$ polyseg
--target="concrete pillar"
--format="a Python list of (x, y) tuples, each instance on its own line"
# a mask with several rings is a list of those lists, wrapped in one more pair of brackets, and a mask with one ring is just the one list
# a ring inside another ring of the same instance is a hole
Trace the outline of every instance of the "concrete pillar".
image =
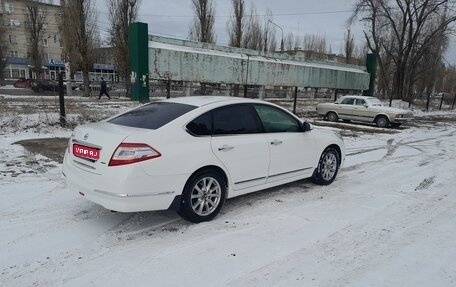
[(318, 88), (315, 88), (314, 90), (313, 99), (316, 99), (317, 97), (318, 92)]
[(289, 87), (284, 88), (286, 89), (286, 97), (287, 99), (291, 99), (293, 96), (293, 88)]
[(259, 99), (264, 99), (265, 97), (265, 86), (260, 86), (259, 91)]
[(224, 96), (231, 96), (231, 85), (226, 84), (226, 85), (221, 86), (222, 92)]
[[(129, 60), (131, 72), (131, 100), (143, 102), (149, 101), (149, 52), (148, 44), (149, 40), (148, 31), (148, 25), (145, 23), (135, 22), (130, 24), (128, 30)], [(171, 80), (171, 77), (166, 78)]]
[(185, 82), (184, 86), (185, 92), (185, 96), (192, 96), (193, 92), (192, 87), (192, 82)]

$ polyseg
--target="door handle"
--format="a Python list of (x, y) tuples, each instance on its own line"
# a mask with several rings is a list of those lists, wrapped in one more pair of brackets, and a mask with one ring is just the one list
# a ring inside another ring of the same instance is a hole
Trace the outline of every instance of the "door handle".
[(226, 145), (222, 145), (224, 146), (218, 148), (219, 151), (229, 151), (233, 149), (234, 149), (234, 147)]
[(271, 144), (272, 145), (279, 145), (283, 143), (282, 141), (276, 139), (272, 141)]

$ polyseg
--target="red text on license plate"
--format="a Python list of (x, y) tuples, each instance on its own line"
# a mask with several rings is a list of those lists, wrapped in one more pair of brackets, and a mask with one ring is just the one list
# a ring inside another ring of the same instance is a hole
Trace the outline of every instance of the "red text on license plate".
[(90, 159), (94, 160), (98, 160), (100, 156), (100, 150), (98, 149), (93, 148), (79, 145), (77, 144), (73, 144), (73, 154), (76, 156)]

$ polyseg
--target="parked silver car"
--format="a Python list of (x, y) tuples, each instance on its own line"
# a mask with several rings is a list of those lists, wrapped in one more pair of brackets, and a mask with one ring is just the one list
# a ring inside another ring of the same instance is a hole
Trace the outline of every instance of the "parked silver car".
[(345, 121), (354, 121), (374, 123), (379, 127), (386, 127), (390, 126), (394, 127), (398, 127), (403, 123), (412, 120), (413, 116), (412, 111), (383, 106), (381, 102), (377, 98), (362, 96), (343, 96), (333, 103), (322, 103), (317, 105), (317, 113), (323, 116), (327, 120), (335, 122), (341, 119)]

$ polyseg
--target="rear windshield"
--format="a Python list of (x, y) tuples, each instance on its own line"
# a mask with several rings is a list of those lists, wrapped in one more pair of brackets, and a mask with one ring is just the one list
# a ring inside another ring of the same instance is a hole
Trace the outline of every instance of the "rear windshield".
[(137, 128), (152, 129), (157, 129), (197, 107), (195, 106), (177, 103), (162, 102), (158, 102), (145, 105), (116, 117), (108, 121), (109, 123)]

